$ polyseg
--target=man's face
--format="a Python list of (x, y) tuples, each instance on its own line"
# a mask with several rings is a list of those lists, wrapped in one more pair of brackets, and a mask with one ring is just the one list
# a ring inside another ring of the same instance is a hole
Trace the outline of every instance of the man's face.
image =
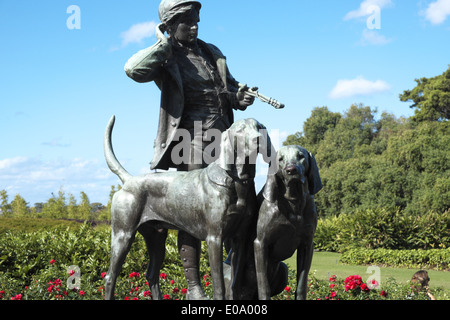
[(192, 10), (190, 13), (183, 16), (179, 19), (178, 24), (174, 33), (173, 37), (178, 41), (185, 44), (191, 44), (197, 42), (198, 32), (198, 22), (200, 21), (198, 12), (196, 10)]

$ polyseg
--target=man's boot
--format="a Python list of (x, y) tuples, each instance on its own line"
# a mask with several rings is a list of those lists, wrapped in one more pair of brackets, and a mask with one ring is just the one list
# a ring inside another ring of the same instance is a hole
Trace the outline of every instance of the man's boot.
[(206, 300), (207, 298), (205, 293), (202, 288), (200, 278), (199, 266), (201, 249), (201, 241), (191, 236), (187, 233), (180, 230), (178, 233), (178, 247), (184, 270), (185, 276), (188, 286), (188, 290), (186, 296), (186, 300)]

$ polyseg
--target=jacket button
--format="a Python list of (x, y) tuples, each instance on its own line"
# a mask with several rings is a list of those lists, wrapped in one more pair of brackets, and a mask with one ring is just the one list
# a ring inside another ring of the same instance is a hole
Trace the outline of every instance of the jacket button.
[(162, 143), (161, 146), (162, 148), (166, 148), (166, 143)]
[(172, 127), (176, 127), (177, 125), (177, 123), (175, 122), (173, 122), (171, 123)]

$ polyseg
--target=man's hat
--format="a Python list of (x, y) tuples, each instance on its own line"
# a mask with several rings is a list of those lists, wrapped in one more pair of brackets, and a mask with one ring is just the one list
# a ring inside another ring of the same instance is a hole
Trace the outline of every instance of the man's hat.
[(194, 5), (199, 11), (202, 5), (199, 1), (185, 0), (162, 0), (159, 7), (159, 17), (162, 23), (166, 23), (173, 19), (177, 15), (184, 13), (185, 9), (187, 5)]

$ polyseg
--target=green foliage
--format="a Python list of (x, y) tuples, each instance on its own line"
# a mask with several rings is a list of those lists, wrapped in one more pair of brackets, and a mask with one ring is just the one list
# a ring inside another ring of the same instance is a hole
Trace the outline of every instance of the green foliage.
[(20, 194), (17, 194), (14, 199), (11, 203), (11, 209), (13, 213), (17, 216), (26, 216), (29, 214), (29, 210), (27, 204), (27, 203), (24, 198), (21, 197)]
[[(369, 283), (359, 280), (358, 284), (355, 288), (351, 289), (348, 284), (351, 278), (361, 278), (357, 275), (349, 276), (345, 279), (341, 279), (331, 274), (329, 281), (319, 280), (313, 274), (309, 282), (308, 299), (313, 300), (430, 300), (425, 290), (416, 291), (412, 289), (410, 284), (403, 284), (399, 283), (393, 278), (388, 279), (385, 283), (379, 284), (375, 282)], [(440, 295), (440, 288), (429, 292), (435, 296)], [(446, 297), (445, 293), (442, 297)]]
[(56, 219), (73, 219), (78, 220), (101, 221), (110, 220), (110, 210), (112, 198), (116, 190), (114, 185), (111, 188), (109, 204), (105, 207), (100, 203), (90, 203), (88, 195), (84, 192), (80, 193), (81, 201), (78, 205), (74, 195), (70, 193), (66, 194), (63, 190), (58, 191), (58, 196), (53, 195), (46, 203), (35, 203), (34, 207), (30, 207), (23, 197), (17, 194), (12, 202), (8, 204), (8, 195), (6, 190), (0, 190), (0, 216), (19, 217), (27, 216), (32, 217)]
[(28, 233), (32, 233), (41, 231), (46, 230), (50, 231), (56, 229), (64, 229), (75, 230), (79, 228), (81, 224), (74, 221), (63, 220), (59, 220), (47, 218), (23, 217), (8, 217), (0, 217), (0, 238), (4, 233), (11, 232), (15, 232), (19, 231)]
[[(97, 292), (103, 285), (102, 273), (107, 271), (109, 267), (110, 247), (110, 226), (104, 226), (93, 228), (86, 224), (77, 227), (36, 229), (31, 232), (17, 231), (9, 231), (3, 232), (0, 238), (0, 290), (7, 285), (14, 288), (28, 286), (30, 290), (26, 292), (29, 299), (55, 299), (55, 295), (60, 295), (69, 276), (67, 272), (70, 266), (79, 266), (81, 274), (81, 290), (90, 293), (87, 297), (80, 297), (78, 292), (72, 298), (80, 298), (103, 299), (102, 294)], [(118, 285), (119, 291), (122, 287), (122, 294), (129, 295), (130, 285), (145, 287), (146, 279), (142, 277), (132, 285), (129, 276), (132, 272), (144, 275), (147, 267), (148, 259), (146, 246), (142, 236), (138, 234), (124, 264)], [(167, 287), (172, 279), (177, 283), (180, 290), (187, 287), (184, 276), (184, 272), (177, 248), (177, 238), (175, 232), (169, 232), (166, 243), (167, 249), (162, 272), (171, 275), (167, 282)], [(203, 242), (200, 267), (201, 275), (206, 279), (209, 272), (208, 254), (206, 244)], [(50, 296), (46, 290), (49, 281), (54, 281), (59, 278), (63, 283), (60, 292), (54, 291)], [(0, 221), (9, 220), (13, 218), (2, 218)], [(128, 287), (127, 291), (123, 291), (124, 287)], [(45, 219), (33, 219), (43, 221)], [(206, 290), (212, 291), (211, 287)], [(138, 294), (137, 290), (134, 294)]]
[(8, 195), (6, 190), (0, 190), (0, 212), (4, 215), (6, 216), (11, 214), (11, 206), (8, 202)]
[(413, 102), (412, 108), (416, 108), (414, 117), (412, 119), (417, 122), (428, 121), (439, 121), (448, 120), (450, 117), (450, 68), (441, 75), (430, 78), (424, 78), (416, 79), (417, 85), (413, 90), (405, 90), (403, 94), (400, 94), (400, 101), (409, 101)]
[(374, 208), (399, 209), (413, 215), (419, 215), (431, 209), (441, 213), (450, 208), (450, 127), (449, 122), (431, 122), (413, 123), (402, 118), (398, 119), (387, 113), (383, 113), (380, 119), (376, 120), (376, 111), (368, 107), (353, 105), (343, 116), (330, 112), (326, 107), (314, 109), (304, 126), (304, 133), (298, 133), (289, 137), (284, 144), (301, 144), (315, 154), (324, 187), (315, 197), (319, 215), (325, 217)]
[(312, 110), (311, 116), (306, 120), (304, 124), (302, 133), (299, 132), (295, 134), (288, 137), (284, 145), (300, 145), (305, 147), (311, 152), (315, 154), (317, 152), (316, 148), (320, 141), (322, 141), (326, 132), (334, 130), (334, 129), (342, 116), (338, 113), (334, 113), (329, 111), (327, 107), (317, 107)]
[[(25, 300), (104, 300), (104, 273), (108, 269), (109, 255), (110, 227), (93, 228), (85, 224), (76, 229), (38, 230), (30, 233), (17, 231), (4, 233), (0, 238), (0, 300), (20, 299)], [(335, 279), (328, 281), (318, 280), (312, 273), (308, 282), (308, 300), (334, 300), (389, 299), (395, 300), (412, 299), (427, 299), (426, 294), (411, 295), (411, 288), (406, 284), (398, 284), (392, 281), (384, 284), (382, 288), (371, 290), (346, 289), (345, 280)], [(132, 247), (116, 286), (116, 300), (149, 300), (151, 296), (145, 277), (147, 259), (145, 243), (139, 235)], [(186, 282), (178, 253), (175, 233), (170, 232), (166, 244), (167, 252), (160, 278), (162, 292), (166, 300), (185, 299)], [(206, 246), (203, 242), (200, 267), (203, 286), (208, 297), (212, 298), (213, 293)], [(296, 280), (295, 271), (290, 268), (288, 284), (284, 291), (273, 299), (277, 300), (294, 299)], [(78, 266), (81, 273), (79, 287), (70, 290), (68, 284), (76, 284), (73, 278), (73, 266)], [(439, 289), (433, 289), (432, 294), (438, 294)], [(381, 289), (388, 295), (381, 295)]]
[(450, 248), (450, 210), (440, 214), (431, 211), (419, 216), (413, 216), (401, 211), (381, 209), (372, 209), (368, 210), (360, 210), (350, 214), (342, 214), (338, 217), (325, 218), (319, 220), (314, 240), (316, 249), (323, 251), (345, 252), (350, 249), (358, 249), (362, 248), (373, 249), (383, 248), (384, 249), (421, 249), (425, 250), (446, 248)]
[(381, 249), (351, 249), (344, 252), (340, 258), (340, 262), (355, 265), (388, 265), (386, 266), (426, 269), (444, 270), (448, 271), (450, 267), (450, 248), (444, 249), (416, 250), (403, 250)]

